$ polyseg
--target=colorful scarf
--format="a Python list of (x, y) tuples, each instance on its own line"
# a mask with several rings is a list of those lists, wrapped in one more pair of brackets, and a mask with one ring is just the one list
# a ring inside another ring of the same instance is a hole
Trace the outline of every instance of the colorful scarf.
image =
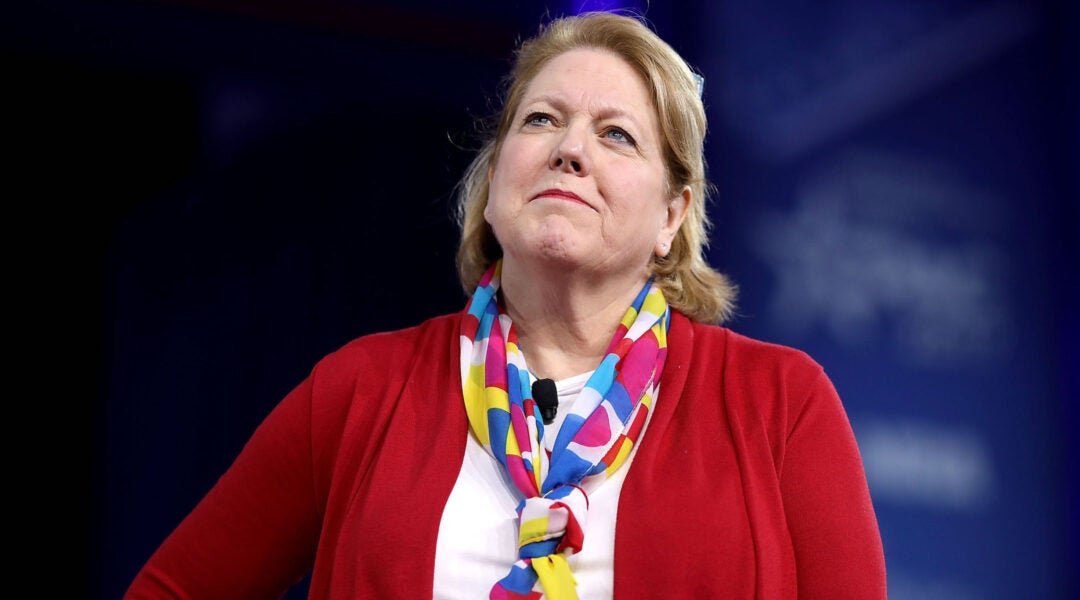
[(544, 593), (548, 600), (576, 599), (575, 581), (565, 558), (581, 550), (589, 501), (583, 487), (605, 479), (622, 465), (640, 435), (653, 402), (665, 360), (670, 313), (665, 297), (653, 280), (647, 282), (623, 318), (599, 367), (590, 377), (561, 426), (549, 456), (544, 446), (544, 425), (537, 405), (532, 397), (530, 375), (511, 319), (503, 310), (497, 297), (502, 267), (501, 259), (487, 269), (471, 299), (461, 326), (461, 360), (470, 366), (462, 386), (471, 431), (500, 463), (524, 498), (517, 508), (519, 529), (519, 558), (505, 577), (493, 585), (490, 600), (538, 599)]

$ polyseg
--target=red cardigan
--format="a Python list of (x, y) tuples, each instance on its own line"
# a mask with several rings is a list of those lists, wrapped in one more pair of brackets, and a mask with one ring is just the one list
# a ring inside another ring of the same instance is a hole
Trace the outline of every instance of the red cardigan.
[[(436, 541), (443, 508), (459, 473), (468, 433), (459, 373), (459, 314), (437, 317), (413, 328), (361, 337), (324, 358), (261, 424), (227, 472), (150, 558), (128, 589), (125, 599), (158, 598), (220, 599), (278, 598), (311, 570), (310, 598), (431, 598)], [(881, 540), (857, 445), (841, 402), (822, 368), (799, 350), (752, 340), (724, 328), (694, 323), (675, 312), (669, 335), (669, 352), (655, 412), (625, 480), (620, 499), (615, 542), (614, 589), (615, 598), (806, 599), (885, 599), (885, 565)]]

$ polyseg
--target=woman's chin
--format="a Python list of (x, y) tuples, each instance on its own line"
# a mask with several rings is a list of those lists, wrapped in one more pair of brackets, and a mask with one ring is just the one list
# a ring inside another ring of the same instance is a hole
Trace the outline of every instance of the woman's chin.
[(582, 234), (571, 227), (555, 227), (545, 224), (524, 237), (518, 253), (522, 260), (535, 263), (539, 266), (547, 265), (571, 268), (587, 259), (590, 252), (589, 245), (584, 243), (581, 238)]

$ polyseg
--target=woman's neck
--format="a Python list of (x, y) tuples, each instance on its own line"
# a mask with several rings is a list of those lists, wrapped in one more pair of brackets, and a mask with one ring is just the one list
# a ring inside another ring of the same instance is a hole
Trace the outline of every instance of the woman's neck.
[(500, 289), (506, 310), (514, 322), (519, 345), (533, 375), (559, 380), (595, 369), (602, 359), (620, 322), (647, 279), (647, 273), (612, 278), (560, 273), (531, 273), (512, 266), (508, 269), (504, 261)]

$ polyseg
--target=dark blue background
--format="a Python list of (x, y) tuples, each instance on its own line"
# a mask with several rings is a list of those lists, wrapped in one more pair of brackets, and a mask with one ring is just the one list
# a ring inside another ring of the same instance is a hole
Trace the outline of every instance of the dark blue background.
[[(29, 505), (60, 502), (33, 525), (32, 563), (75, 565), (43, 582), (75, 587), (77, 597), (118, 598), (145, 559), (226, 468), (260, 420), (323, 354), (364, 333), (406, 326), (464, 305), (454, 275), (455, 230), (449, 218), (454, 184), (475, 146), (474, 121), (489, 114), (516, 40), (534, 33), (541, 18), (583, 8), (559, 2), (286, 2), (163, 0), (148, 2), (48, 2), (15, 8), (3, 25), (14, 177), (8, 239), (30, 235), (11, 252), (21, 265), (8, 296), (27, 305), (14, 329), (29, 330), (26, 405), (41, 411), (28, 453), (45, 460), (26, 475)], [(1078, 424), (1078, 210), (1077, 13), (1072, 2), (898, 0), (748, 3), (729, 1), (656, 3), (645, 10), (658, 31), (706, 76), (709, 175), (717, 185), (710, 259), (741, 286), (736, 331), (805, 349), (825, 366), (842, 394), (860, 442), (884, 538), (892, 599), (1077, 598), (1077, 448), (1070, 435)]]

